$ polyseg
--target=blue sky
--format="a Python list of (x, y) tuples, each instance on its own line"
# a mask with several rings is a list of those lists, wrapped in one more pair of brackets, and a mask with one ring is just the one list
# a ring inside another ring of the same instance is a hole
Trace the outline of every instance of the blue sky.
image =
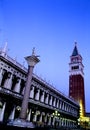
[(34, 69), (34, 73), (35, 73), (51, 84), (59, 90), (67, 95), (68, 95), (69, 83), (69, 68), (70, 56), (72, 53), (74, 46), (74, 42), (77, 41), (77, 46), (79, 51), (83, 58), (84, 70), (85, 75), (84, 77), (85, 87), (86, 109), (87, 112), (90, 112), (90, 81), (89, 83), (90, 77), (90, 43), (90, 0), (0, 0), (0, 46), (3, 47), (6, 40), (8, 43), (8, 54), (13, 58), (17, 58), (17, 61), (21, 63), (22, 65), (24, 61), (27, 68), (27, 64), (24, 58), (26, 56), (31, 54), (32, 52), (32, 48), (35, 47), (36, 49), (36, 54), (40, 55), (40, 62), (36, 65)]

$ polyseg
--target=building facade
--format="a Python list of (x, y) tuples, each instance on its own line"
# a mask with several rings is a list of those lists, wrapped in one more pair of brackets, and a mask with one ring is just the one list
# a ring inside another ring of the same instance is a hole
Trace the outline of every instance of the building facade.
[(82, 61), (82, 57), (79, 53), (77, 48), (77, 44), (75, 42), (75, 46), (73, 50), (72, 54), (70, 58), (69, 68), (70, 67), (69, 75), (70, 73), (69, 78), (69, 97), (72, 98), (79, 103), (80, 107), (80, 118), (85, 117), (85, 97), (84, 82), (84, 73), (83, 71), (84, 67)]
[[(45, 81), (33, 73), (32, 81), (31, 86), (30, 94), (28, 102), (27, 117), (26, 121), (35, 123), (37, 126), (48, 127), (59, 127), (76, 128), (77, 126), (79, 115), (79, 104), (70, 98), (66, 96), (63, 94), (53, 86), (49, 84)], [(15, 60), (8, 56), (6, 52), (6, 47), (4, 47), (4, 48), (0, 50), (0, 122), (4, 122), (13, 121), (18, 118), (21, 110), (21, 105), (24, 93), (26, 80), (27, 74), (27, 68), (26, 68)]]

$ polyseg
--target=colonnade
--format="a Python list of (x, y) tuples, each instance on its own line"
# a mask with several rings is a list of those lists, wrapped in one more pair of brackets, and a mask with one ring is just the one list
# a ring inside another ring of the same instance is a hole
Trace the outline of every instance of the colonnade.
[[(74, 107), (76, 106), (71, 105), (66, 98), (66, 101), (65, 98), (62, 97), (62, 95), (58, 96), (57, 97), (55, 93), (54, 93), (55, 91), (48, 90), (44, 89), (44, 86), (40, 85), (36, 81), (32, 80), (32, 84), (30, 94), (30, 98), (33, 98), (31, 99), (36, 100), (43, 103), (56, 108), (62, 110), (73, 114), (77, 116), (78, 112), (76, 108)], [(0, 71), (0, 83), (1, 87), (4, 87), (5, 88), (21, 94), (24, 94), (24, 90), (25, 82), (24, 80), (20, 79), (20, 77), (17, 77), (11, 73), (6, 71), (2, 69)], [(21, 83), (22, 81), (23, 83), (23, 84)]]
[[(50, 88), (45, 84), (34, 79), (34, 77), (33, 76), (32, 83), (30, 93), (30, 94), (29, 98), (33, 100), (34, 102), (38, 102), (44, 105), (42, 106), (45, 107), (49, 106), (49, 112), (45, 111), (42, 111), (42, 109), (34, 110), (30, 107), (27, 111), (27, 120), (31, 122), (35, 122), (41, 125), (55, 126), (62, 127), (60, 126), (71, 127), (76, 127), (77, 121), (76, 122), (74, 118), (70, 119), (69, 117), (65, 116), (61, 116), (61, 113), (65, 113), (68, 115), (72, 116), (77, 119), (78, 115), (78, 109), (77, 105), (60, 93), (58, 93), (54, 90)], [(9, 67), (4, 68), (2, 66), (0, 69), (0, 88), (8, 90), (14, 92), (12, 93), (17, 93), (22, 96), (24, 93), (26, 78), (26, 74), (23, 74), (17, 71), (15, 72), (13, 71), (15, 70)], [(21, 106), (17, 106), (16, 104), (13, 104), (12, 110), (10, 112), (8, 118), (8, 120), (13, 120), (19, 116), (19, 114), (17, 115), (16, 113), (18, 112), (19, 113), (21, 109)], [(3, 121), (5, 114), (5, 110), (7, 103), (7, 102), (0, 100), (0, 121)], [(55, 114), (55, 110), (57, 110), (58, 114)], [(50, 108), (52, 108), (52, 112), (51, 113)]]
[[(55, 113), (52, 113), (52, 114), (48, 112), (49, 113), (43, 112), (45, 111), (38, 110), (34, 111), (30, 108), (28, 111), (27, 116), (27, 121), (33, 122), (38, 124), (39, 125), (46, 126), (44, 125), (51, 126), (56, 127), (54, 126), (59, 127), (72, 127), (70, 128), (75, 127), (76, 127), (77, 122), (74, 120), (63, 117), (59, 116), (61, 115), (57, 116), (53, 114)], [(19, 111), (20, 113), (20, 106), (14, 106), (8, 118), (8, 120), (14, 120), (15, 119), (15, 115), (16, 111)], [(5, 111), (6, 104), (5, 101), (2, 107), (2, 109), (0, 109), (0, 121), (2, 121), (3, 120)]]

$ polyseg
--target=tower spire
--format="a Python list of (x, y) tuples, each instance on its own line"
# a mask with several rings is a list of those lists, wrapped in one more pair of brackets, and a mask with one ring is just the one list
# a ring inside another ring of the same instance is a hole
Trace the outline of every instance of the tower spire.
[(72, 53), (72, 56), (76, 56), (80, 54), (79, 53), (77, 47), (77, 42), (75, 40), (75, 46)]

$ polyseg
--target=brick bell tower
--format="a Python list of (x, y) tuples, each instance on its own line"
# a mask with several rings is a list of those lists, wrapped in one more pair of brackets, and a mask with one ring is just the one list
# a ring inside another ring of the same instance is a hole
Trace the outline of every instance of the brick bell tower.
[(84, 84), (84, 73), (83, 71), (84, 67), (82, 63), (82, 57), (79, 53), (77, 48), (77, 44), (75, 41), (75, 46), (73, 50), (71, 57), (70, 55), (70, 59), (69, 68), (70, 66), (69, 73), (69, 97), (72, 98), (79, 103), (80, 107), (80, 118), (84, 117), (85, 115), (85, 99)]

